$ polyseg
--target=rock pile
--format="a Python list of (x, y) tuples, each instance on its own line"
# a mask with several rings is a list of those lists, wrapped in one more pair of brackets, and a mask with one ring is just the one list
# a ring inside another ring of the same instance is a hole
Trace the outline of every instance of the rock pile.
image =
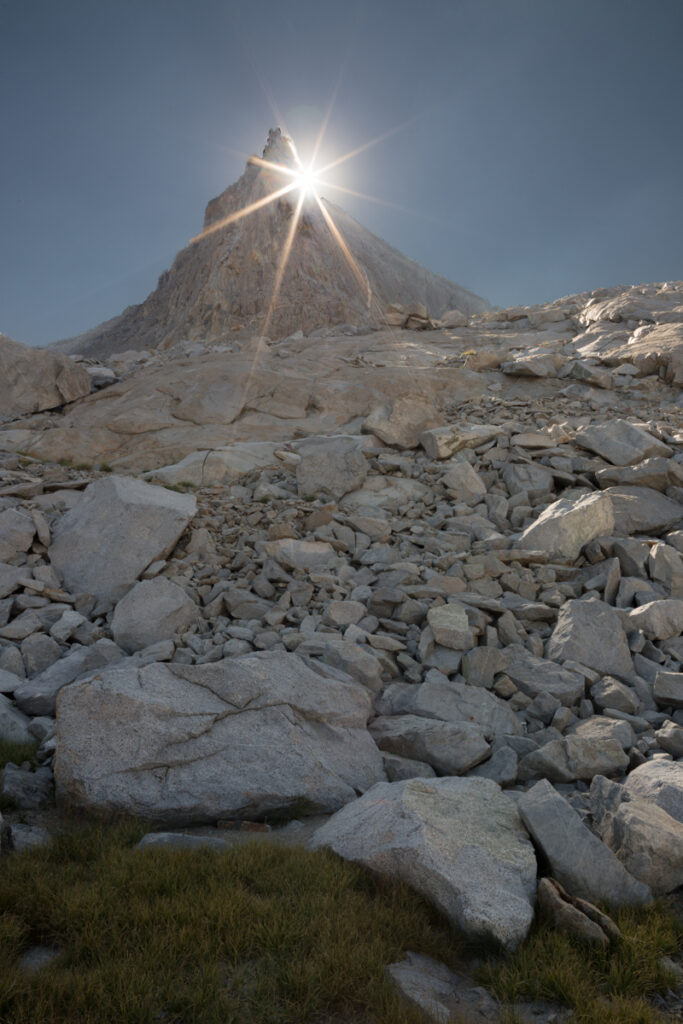
[[(588, 913), (583, 903), (642, 904), (683, 884), (683, 448), (679, 396), (664, 362), (620, 364), (592, 379), (571, 370), (546, 391), (532, 389), (560, 371), (567, 330), (557, 344), (514, 360), (506, 347), (503, 371), (472, 370), (482, 383), (473, 397), (449, 404), (431, 393), (382, 399), (350, 430), (225, 448), (210, 479), (198, 469), (192, 495), (125, 476), (59, 467), (6, 451), (0, 456), (0, 737), (16, 742), (37, 738), (39, 770), (11, 763), (2, 774), (1, 791), (28, 814), (56, 798), (61, 804), (137, 812), (168, 827), (326, 812), (333, 815), (311, 841), (418, 887), (460, 928), (512, 948), (524, 937), (532, 920), (538, 873), (536, 854), (559, 885), (543, 885), (543, 899), (565, 923), (583, 915), (609, 942), (609, 926)], [(574, 304), (564, 300), (545, 309), (486, 314), (489, 336), (523, 320), (537, 336), (575, 320)], [(621, 320), (589, 319), (584, 333), (607, 350), (609, 331), (633, 331), (629, 305), (582, 304), (582, 317), (623, 316)], [(206, 452), (187, 456), (183, 473), (209, 461)]]

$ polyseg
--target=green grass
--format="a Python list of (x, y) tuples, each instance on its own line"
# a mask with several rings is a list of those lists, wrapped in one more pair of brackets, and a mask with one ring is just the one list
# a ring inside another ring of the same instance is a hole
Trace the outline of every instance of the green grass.
[[(0, 873), (0, 1024), (99, 1024), (110, 1021), (128, 1024), (417, 1024), (425, 1019), (400, 999), (385, 975), (385, 966), (413, 950), (435, 957), (457, 970), (461, 956), (482, 953), (450, 930), (442, 918), (408, 887), (379, 879), (327, 851), (314, 852), (255, 841), (220, 854), (205, 850), (134, 849), (146, 826), (125, 820), (64, 829), (50, 847), (7, 857)], [(607, 952), (588, 950), (555, 933), (541, 920), (516, 955), (486, 954), (480, 977), (503, 1001), (545, 997), (575, 1007), (574, 1024), (662, 1024), (663, 1018), (643, 999), (646, 992), (667, 986), (668, 979), (658, 965), (659, 957), (675, 951), (679, 939), (673, 919), (659, 905), (653, 910), (619, 914), (624, 940)], [(48, 945), (59, 951), (58, 957), (37, 975), (26, 975), (18, 965), (19, 956), (32, 945)]]
[(36, 740), (26, 743), (13, 742), (0, 737), (0, 768), (2, 768), (9, 762), (20, 765), (25, 761), (33, 762), (40, 743)]

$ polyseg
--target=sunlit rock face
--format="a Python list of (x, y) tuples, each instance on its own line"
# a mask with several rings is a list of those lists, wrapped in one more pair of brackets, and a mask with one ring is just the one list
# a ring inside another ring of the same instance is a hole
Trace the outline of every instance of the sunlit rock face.
[[(377, 326), (388, 303), (422, 303), (433, 317), (455, 308), (469, 314), (489, 308), (486, 301), (409, 259), (357, 223), (341, 209), (325, 199), (325, 205), (359, 267), (353, 273), (314, 198), (306, 198), (296, 228), (292, 224), (299, 197), (298, 187), (244, 217), (223, 226), (221, 222), (291, 183), (291, 177), (249, 162), (240, 179), (207, 204), (202, 234), (179, 252), (171, 268), (160, 276), (156, 290), (140, 305), (127, 308), (121, 315), (77, 337), (57, 344), (62, 351), (83, 353), (102, 358), (119, 351), (170, 346), (182, 339), (220, 340), (241, 334), (266, 334), (272, 339), (335, 324), (349, 323), (365, 329)], [(262, 159), (291, 168), (297, 167), (291, 142), (277, 130), (270, 131)], [(270, 310), (283, 251), (292, 230), (292, 244), (276, 302)]]

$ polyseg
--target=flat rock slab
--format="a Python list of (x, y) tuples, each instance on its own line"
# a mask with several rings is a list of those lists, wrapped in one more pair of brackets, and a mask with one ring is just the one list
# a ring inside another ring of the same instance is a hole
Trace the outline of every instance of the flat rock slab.
[(652, 898), (648, 888), (629, 874), (615, 854), (583, 824), (578, 814), (547, 780), (542, 780), (521, 796), (518, 805), (523, 822), (549, 862), (553, 874), (572, 895), (591, 901), (603, 901), (616, 906), (647, 904)]
[(145, 475), (163, 485), (174, 485), (186, 483), (199, 487), (235, 482), (256, 469), (274, 468), (281, 465), (274, 453), (281, 445), (274, 442), (242, 442), (223, 448), (193, 452), (177, 463), (159, 468)]
[(608, 423), (583, 427), (576, 432), (575, 439), (576, 444), (598, 454), (614, 465), (620, 466), (633, 465), (653, 456), (670, 456), (673, 450), (644, 429), (620, 418)]
[(196, 499), (192, 496), (170, 491), (130, 477), (110, 476), (89, 484), (78, 504), (57, 523), (48, 557), (71, 593), (90, 593), (101, 599), (115, 601), (123, 595), (151, 562), (167, 556), (196, 512)]
[(495, 782), (487, 779), (446, 777), (439, 779), (416, 779), (392, 783), (380, 783), (336, 814), (312, 837), (311, 848), (330, 846), (337, 854), (387, 876), (405, 881), (438, 907), (457, 928), (474, 937), (491, 939), (512, 950), (525, 938), (532, 921), (536, 882), (536, 862), (534, 852), (514, 803)]
[(55, 776), (59, 801), (109, 811), (122, 810), (164, 824), (181, 825), (215, 821), (222, 818), (258, 819), (302, 806), (301, 814), (334, 811), (385, 776), (380, 753), (365, 727), (372, 708), (369, 691), (337, 672), (332, 676), (316, 671), (312, 663), (290, 653), (260, 652), (203, 665), (189, 666), (154, 663), (139, 669), (129, 660), (65, 688), (58, 698)]

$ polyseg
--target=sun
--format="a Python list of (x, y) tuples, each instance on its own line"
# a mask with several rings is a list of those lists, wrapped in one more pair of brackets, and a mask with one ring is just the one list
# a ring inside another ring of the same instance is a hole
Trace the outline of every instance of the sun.
[(308, 198), (314, 195), (316, 185), (318, 182), (317, 176), (312, 166), (303, 169), (296, 174), (295, 180), (296, 184), (304, 198)]

